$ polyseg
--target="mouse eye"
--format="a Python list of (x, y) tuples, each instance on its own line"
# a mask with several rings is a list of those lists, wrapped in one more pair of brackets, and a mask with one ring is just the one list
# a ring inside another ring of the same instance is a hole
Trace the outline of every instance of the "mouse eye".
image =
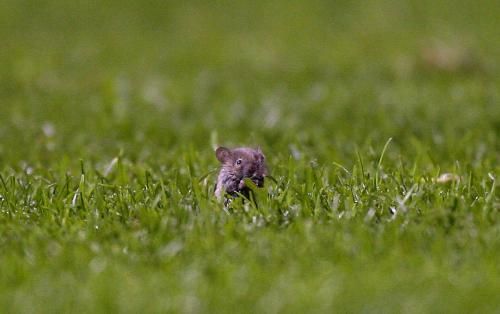
[(242, 163), (242, 159), (241, 158), (236, 160), (236, 164), (239, 165)]

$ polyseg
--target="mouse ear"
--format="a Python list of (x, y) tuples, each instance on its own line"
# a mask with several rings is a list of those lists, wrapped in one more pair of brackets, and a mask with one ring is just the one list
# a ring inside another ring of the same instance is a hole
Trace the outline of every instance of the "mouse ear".
[(259, 159), (264, 160), (265, 158), (265, 157), (260, 147), (257, 147), (256, 152), (258, 153)]
[(232, 157), (232, 153), (231, 152), (228, 148), (224, 147), (218, 147), (215, 153), (218, 160), (222, 163), (224, 163), (224, 162)]

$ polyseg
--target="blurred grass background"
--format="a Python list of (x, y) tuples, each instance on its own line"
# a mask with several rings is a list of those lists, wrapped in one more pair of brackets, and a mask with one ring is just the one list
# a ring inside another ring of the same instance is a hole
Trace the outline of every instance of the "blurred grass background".
[[(130, 154), (140, 154), (152, 144), (165, 147), (188, 142), (198, 149), (206, 143), (205, 134), (216, 131), (221, 140), (236, 144), (244, 142), (264, 144), (288, 143), (286, 136), (316, 143), (323, 157), (328, 158), (342, 146), (372, 140), (382, 142), (399, 133), (402, 146), (414, 136), (453, 161), (452, 149), (466, 149), (465, 145), (456, 145), (465, 136), (480, 137), (491, 144), (498, 128), (498, 51), (497, 2), (411, 2), (371, 1), (362, 3), (314, 1), (236, 3), (221, 1), (213, 2), (109, 2), (102, 4), (87, 1), (67, 3), (56, 1), (31, 2), (5, 1), (2, 5), (2, 36), (1, 93), (4, 106), (2, 123), (4, 148), (12, 138), (22, 148), (14, 150), (5, 149), (2, 155), (37, 156), (43, 152), (33, 143), (44, 122), (52, 123), (58, 132), (56, 154), (114, 155), (118, 149), (130, 146)], [(451, 70), (434, 65), (439, 54), (452, 61)], [(316, 136), (328, 138), (327, 142), (310, 140)], [(486, 125), (484, 129), (476, 127), (479, 121)]]
[[(7, 312), (66, 312), (76, 309), (85, 312), (309, 312), (498, 312), (500, 230), (496, 179), (499, 167), (500, 97), (500, 7), (497, 1), (281, 1), (56, 1), (4, 1), (0, 2), (0, 135), (1, 211), (0, 306)], [(269, 185), (262, 209), (243, 209), (228, 217), (210, 197), (214, 176), (202, 177), (218, 166), (212, 152), (215, 144), (262, 146), (278, 183)], [(441, 186), (432, 182), (442, 172), (456, 172), (463, 180)], [(389, 208), (405, 209), (396, 219), (391, 218)], [(388, 139), (393, 138), (380, 165), (381, 151)]]

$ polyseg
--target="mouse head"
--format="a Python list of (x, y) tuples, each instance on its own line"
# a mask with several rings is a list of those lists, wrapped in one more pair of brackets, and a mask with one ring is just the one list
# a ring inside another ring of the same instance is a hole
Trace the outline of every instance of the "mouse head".
[(239, 179), (248, 178), (252, 180), (258, 187), (262, 187), (264, 183), (264, 179), (267, 174), (267, 167), (265, 163), (265, 157), (260, 149), (244, 148), (229, 149), (224, 147), (219, 147), (216, 151), (216, 158), (222, 163), (222, 167), (232, 172), (232, 174)]

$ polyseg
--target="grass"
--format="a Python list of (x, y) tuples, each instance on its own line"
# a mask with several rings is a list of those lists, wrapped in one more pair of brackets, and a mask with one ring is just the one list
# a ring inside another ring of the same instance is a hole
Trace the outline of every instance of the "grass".
[[(500, 115), (499, 70), (500, 37), (499, 8), (495, 1), (370, 1), (361, 3), (317, 1), (215, 2), (109, 1), (104, 4), (50, 0), (35, 3), (7, 0), (0, 5), (2, 47), (0, 55), (0, 309), (5, 313), (104, 312), (258, 312), (262, 313), (305, 312), (425, 312), (498, 313), (500, 284), (500, 229), (498, 188)], [(265, 189), (257, 192), (259, 207), (237, 202), (228, 214), (212, 195), (217, 165), (214, 146), (260, 146), (266, 154), (274, 181), (268, 181)], [(444, 173), (456, 174), (446, 183), (437, 179)]]

